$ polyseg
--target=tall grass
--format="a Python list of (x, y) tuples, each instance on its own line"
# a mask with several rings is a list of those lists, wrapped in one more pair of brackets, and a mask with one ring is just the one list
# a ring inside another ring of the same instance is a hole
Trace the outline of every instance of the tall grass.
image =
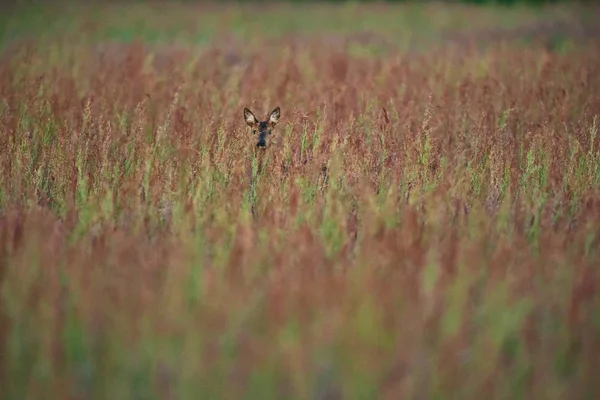
[[(417, 54), (391, 50), (373, 55), (357, 54), (344, 36), (328, 41), (294, 36), (239, 42), (217, 37), (207, 47), (159, 46), (142, 41), (96, 45), (83, 39), (60, 34), (48, 43), (33, 39), (5, 53), (0, 63), (0, 298), (1, 390), (5, 399), (44, 398), (257, 398), (596, 398), (600, 393), (595, 374), (600, 364), (600, 296), (598, 291), (600, 256), (600, 55), (597, 42), (583, 42), (563, 52), (500, 41), (482, 49), (467, 45), (434, 48)], [(269, 148), (258, 155), (242, 115), (245, 105), (261, 115), (280, 105), (283, 115)]]

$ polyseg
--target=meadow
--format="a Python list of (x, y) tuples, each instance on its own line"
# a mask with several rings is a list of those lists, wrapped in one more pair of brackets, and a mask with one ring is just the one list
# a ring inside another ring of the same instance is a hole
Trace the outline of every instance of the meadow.
[[(600, 134), (600, 32), (596, 27), (600, 9), (590, 6), (488, 7), (442, 4), (293, 4), (175, 4), (138, 2), (17, 8), (0, 17), (4, 30), (0, 43), (0, 392), (6, 399), (600, 399)], [(256, 149), (256, 138), (243, 120), (244, 106), (262, 120), (278, 105), (282, 113), (266, 150)]]

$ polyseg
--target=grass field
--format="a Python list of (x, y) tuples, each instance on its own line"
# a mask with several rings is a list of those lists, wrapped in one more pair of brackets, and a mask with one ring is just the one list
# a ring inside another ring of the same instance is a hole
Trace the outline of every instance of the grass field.
[[(566, 6), (547, 8), (477, 8), (455, 5), (207, 5), (142, 3), (19, 8), (4, 14), (0, 53), (0, 390), (4, 399), (600, 399), (600, 92), (600, 9)], [(278, 105), (282, 114), (268, 148), (261, 152), (242, 115), (246, 106), (262, 119)]]

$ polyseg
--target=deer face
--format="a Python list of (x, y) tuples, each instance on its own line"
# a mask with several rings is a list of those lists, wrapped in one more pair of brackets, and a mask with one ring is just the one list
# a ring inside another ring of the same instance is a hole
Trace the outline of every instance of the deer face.
[(270, 113), (268, 119), (265, 121), (259, 121), (254, 115), (248, 108), (244, 108), (244, 118), (248, 126), (252, 128), (253, 134), (259, 133), (258, 140), (256, 146), (260, 148), (266, 148), (269, 136), (272, 134), (272, 131), (279, 121), (280, 117), (280, 109), (281, 108), (277, 107)]

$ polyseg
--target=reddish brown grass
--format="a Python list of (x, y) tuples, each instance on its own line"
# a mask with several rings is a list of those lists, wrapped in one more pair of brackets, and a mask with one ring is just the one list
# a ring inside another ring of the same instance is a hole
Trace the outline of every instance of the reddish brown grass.
[[(87, 398), (91, 391), (108, 398), (146, 397), (177, 398), (200, 393), (205, 397), (398, 398), (463, 397), (592, 398), (600, 393), (593, 374), (600, 366), (598, 267), (600, 260), (600, 138), (597, 134), (600, 110), (600, 47), (585, 43), (566, 53), (500, 43), (482, 50), (446, 47), (416, 54), (391, 52), (374, 57), (356, 56), (347, 48), (310, 41), (281, 39), (264, 46), (227, 50), (217, 42), (209, 48), (158, 49), (143, 43), (115, 44), (103, 49), (57, 40), (52, 47), (24, 46), (0, 62), (0, 206), (0, 248), (2, 388), (15, 397)], [(260, 167), (252, 152), (255, 143), (241, 115), (244, 106), (264, 115), (274, 103), (281, 106), (281, 120)]]

